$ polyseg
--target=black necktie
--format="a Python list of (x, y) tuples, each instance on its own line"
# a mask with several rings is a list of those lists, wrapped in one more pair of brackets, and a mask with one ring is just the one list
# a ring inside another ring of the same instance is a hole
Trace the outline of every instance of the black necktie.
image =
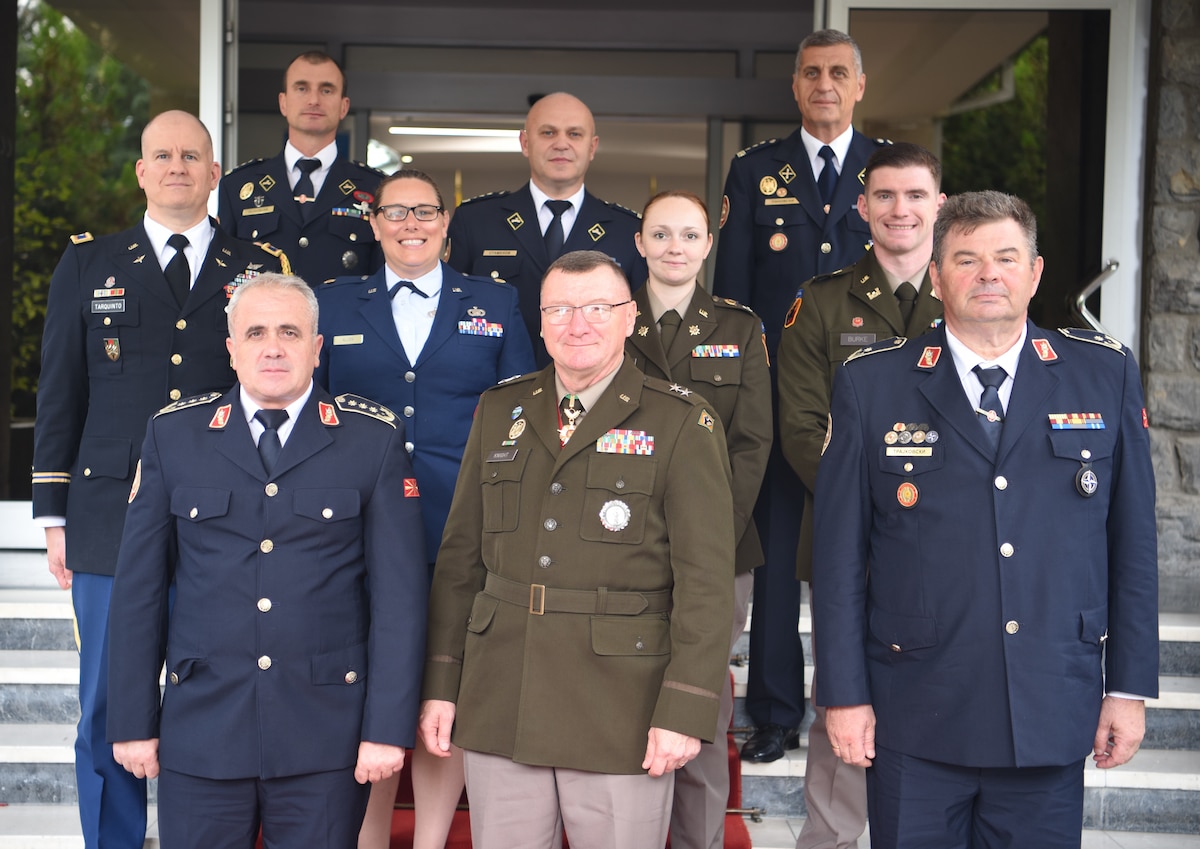
[(559, 432), (561, 446), (565, 446), (576, 429), (578, 422), (584, 411), (583, 405), (579, 400), (577, 395), (567, 394), (560, 403), (559, 412), (560, 427)]
[(288, 420), (288, 413), (286, 409), (259, 409), (253, 417), (262, 424), (265, 429), (258, 442), (258, 450), (267, 474), (271, 474), (281, 451), (281, 441), (277, 430)]
[[(311, 204), (315, 199), (315, 190), (310, 175), (322, 165), (319, 159), (299, 159), (295, 167), (301, 171), (301, 175), (294, 188), (294, 195), (300, 205), (303, 219), (307, 221), (310, 215)], [(305, 201), (299, 201), (302, 197)]]
[(827, 213), (833, 198), (838, 176), (834, 163), (834, 153), (829, 145), (823, 145), (819, 152), (819, 156), (826, 162), (817, 179), (817, 185), (822, 201), (826, 208)]
[(410, 289), (414, 294), (423, 298), (428, 298), (429, 295), (417, 288), (413, 282), (408, 280), (400, 280), (388, 290), (389, 298), (394, 300), (397, 293), (403, 288)]
[(164, 272), (172, 293), (181, 308), (186, 301), (191, 287), (191, 271), (184, 250), (189, 244), (187, 237), (182, 234), (172, 234), (167, 241), (168, 246), (174, 248), (176, 252), (167, 265)]
[(661, 341), (664, 352), (669, 352), (672, 343), (681, 324), (681, 318), (677, 311), (672, 309), (665, 312), (659, 319)]
[(915, 305), (918, 293), (915, 287), (909, 282), (905, 281), (898, 286), (895, 292), (902, 320), (902, 327), (907, 330)]
[(976, 411), (980, 416), (981, 423), (995, 452), (998, 445), (1003, 424), (1004, 410), (998, 390), (1007, 376), (1005, 370), (999, 367), (984, 368), (978, 364), (972, 369), (984, 387), (979, 406)]
[(564, 200), (547, 200), (545, 206), (551, 210), (553, 217), (544, 234), (544, 240), (548, 259), (552, 262), (560, 256), (565, 240), (562, 218), (563, 213), (571, 208), (571, 202)]

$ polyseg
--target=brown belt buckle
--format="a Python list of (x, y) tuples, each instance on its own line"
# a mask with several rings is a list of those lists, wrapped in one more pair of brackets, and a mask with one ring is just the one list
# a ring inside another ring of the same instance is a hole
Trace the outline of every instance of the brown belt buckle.
[(545, 611), (545, 593), (546, 589), (545, 585), (537, 584), (530, 585), (530, 592), (529, 611), (531, 615), (544, 615)]

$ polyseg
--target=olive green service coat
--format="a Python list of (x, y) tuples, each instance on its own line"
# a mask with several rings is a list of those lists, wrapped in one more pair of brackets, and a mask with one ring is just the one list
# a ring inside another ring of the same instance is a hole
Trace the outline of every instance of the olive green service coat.
[(626, 359), (599, 400), (584, 415), (566, 447), (560, 447), (554, 366), (495, 387), (482, 394), (465, 453), (433, 579), (424, 698), (457, 702), (453, 742), (469, 750), (507, 756), (520, 763), (619, 774), (640, 774), (650, 726), (713, 740), (720, 692), (727, 671), (729, 631), (732, 625), (734, 540), (730, 474), (723, 431), (707, 403), (685, 388), (647, 377)]
[(670, 350), (663, 351), (660, 333), (651, 313), (647, 286), (634, 292), (634, 300), (639, 312), (634, 332), (626, 342), (626, 354), (646, 374), (689, 387), (711, 403), (725, 430), (731, 469), (736, 547), (735, 573), (745, 573), (764, 563), (762, 546), (752, 516), (767, 465), (773, 436), (770, 376), (762, 320), (750, 309), (730, 299), (710, 296), (701, 286), (697, 285)]
[(805, 505), (797, 554), (797, 577), (804, 581), (812, 580), (813, 500), (818, 467), (828, 428), (833, 376), (845, 360), (859, 348), (896, 336), (916, 337), (935, 327), (942, 317), (942, 303), (933, 295), (928, 271), (921, 284), (908, 327), (903, 325), (897, 301), (872, 249), (853, 265), (812, 279), (803, 286), (785, 320), (778, 355), (778, 381), (781, 449), (805, 487)]

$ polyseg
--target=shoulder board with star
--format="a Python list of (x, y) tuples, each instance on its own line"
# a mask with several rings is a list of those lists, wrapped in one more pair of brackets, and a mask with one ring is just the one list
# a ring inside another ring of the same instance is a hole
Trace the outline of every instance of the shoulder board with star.
[(229, 174), (242, 169), (265, 161), (264, 157), (250, 159), (236, 166), (229, 169), (225, 174)]
[(893, 145), (894, 143), (891, 139), (881, 138), (876, 137), (874, 141), (877, 145), (882, 146)]
[(209, 404), (221, 398), (223, 393), (217, 392), (210, 392), (176, 401), (160, 409), (155, 415), (155, 417), (165, 414), (171, 413), (190, 408)]
[(373, 167), (366, 163), (355, 160), (350, 160), (351, 164), (373, 175), (381, 177), (381, 178), (387, 176), (384, 172), (379, 169)]
[(71, 244), (78, 245), (94, 241), (95, 238), (91, 232), (83, 232), (85, 233), (75, 234), (70, 236)]
[(635, 218), (640, 220), (642, 217), (641, 213), (626, 207), (616, 202), (606, 202), (606, 205), (613, 210), (632, 216)]
[(766, 147), (775, 145), (779, 143), (779, 139), (775, 138), (762, 141), (741, 150), (735, 155), (738, 158), (744, 157), (745, 155)]
[(845, 361), (845, 363), (871, 355), (883, 352), (899, 350), (908, 342), (907, 337), (897, 336), (861, 348), (850, 355)]
[(510, 194), (510, 192), (505, 190), (495, 191), (482, 194), (473, 197), (462, 201), (460, 205), (461, 207), (474, 202), (491, 198), (499, 198), (504, 197)]
[(347, 412), (354, 412), (377, 420), (386, 424), (395, 429), (396, 416), (392, 411), (383, 405), (364, 397), (346, 393), (336, 397), (335, 402), (340, 410)]
[(1104, 347), (1125, 355), (1127, 350), (1121, 342), (1109, 335), (1099, 331), (1080, 328), (1058, 328), (1059, 332), (1069, 339), (1082, 342), (1086, 342)]
[(751, 315), (755, 315), (754, 311), (749, 307), (733, 299), (716, 296), (711, 296), (715, 306), (722, 308), (744, 312)]

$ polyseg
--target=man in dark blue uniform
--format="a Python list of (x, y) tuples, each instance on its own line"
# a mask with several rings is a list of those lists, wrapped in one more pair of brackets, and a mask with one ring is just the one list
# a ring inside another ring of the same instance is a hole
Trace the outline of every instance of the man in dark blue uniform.
[(326, 53), (314, 51), (301, 54), (286, 69), (278, 106), (288, 125), (288, 140), (282, 152), (270, 159), (255, 159), (229, 171), (219, 183), (219, 221), (225, 232), (243, 239), (269, 240), (287, 252), (295, 273), (315, 287), (340, 275), (372, 273), (382, 265), (382, 256), (369, 224), (369, 209), (382, 172), (339, 157), (336, 142), (337, 128), (349, 109), (345, 77), (340, 65)]
[[(201, 395), (166, 407), (150, 423), (133, 489), (113, 594), (110, 640), (112, 655), (108, 732), (116, 759), (136, 776), (159, 777), (159, 830), (163, 845), (179, 849), (253, 845), (261, 824), (264, 845), (342, 849), (355, 844), (370, 783), (387, 779), (400, 770), (414, 737), (423, 654), (428, 586), (417, 488), (404, 444), (404, 427), (388, 409), (358, 395), (330, 396), (311, 379), (321, 349), (315, 294), (302, 279), (268, 274), (239, 289), (230, 304), (228, 351), (239, 381), (229, 392)], [(165, 659), (168, 684), (160, 700), (159, 673)], [(174, 583), (169, 630), (162, 629)]]
[(813, 576), (819, 702), (827, 707), (828, 739), (844, 762), (866, 767), (872, 847), (1078, 849), (1083, 817), (1083, 764), (1089, 752), (1102, 770), (1132, 758), (1145, 732), (1145, 700), (1158, 694), (1157, 559), (1153, 472), (1141, 384), (1132, 352), (1104, 333), (1080, 330), (1045, 331), (1028, 321), (1027, 308), (1043, 273), (1033, 214), (1022, 200), (993, 191), (948, 198), (935, 224), (931, 281), (945, 311), (945, 325), (914, 340), (895, 338), (856, 352), (835, 377), (829, 440), (818, 469)]
[[(881, 142), (864, 137), (851, 126), (854, 106), (863, 96), (866, 82), (859, 48), (848, 35), (829, 29), (811, 34), (800, 43), (792, 87), (803, 125), (785, 140), (764, 142), (738, 153), (731, 164), (725, 188), (713, 292), (749, 305), (764, 321), (768, 350), (774, 364), (784, 319), (804, 281), (855, 263), (869, 245), (871, 233), (856, 208), (867, 158)], [(800, 585), (794, 570), (805, 489), (783, 456), (778, 431), (755, 517), (765, 548), (765, 564), (756, 569), (746, 707), (758, 730), (743, 745), (742, 758), (762, 763), (782, 757), (785, 749), (798, 747), (798, 728), (804, 715), (804, 656), (798, 632)]]
[(145, 782), (132, 778), (114, 762), (103, 733), (107, 706), (107, 631), (109, 600), (128, 495), (148, 417), (166, 403), (206, 391), (227, 389), (234, 381), (226, 350), (226, 306), (234, 288), (263, 271), (278, 271), (286, 260), (278, 250), (233, 239), (218, 229), (207, 215), (207, 201), (220, 175), (207, 130), (193, 115), (166, 111), (146, 125), (136, 172), (148, 206), (143, 222), (124, 232), (95, 239), (89, 232), (74, 237), (51, 279), (43, 340), (33, 467), (33, 510), (36, 523), (45, 526), (50, 570), (64, 589), (71, 588), (79, 636), (81, 713), (76, 744), (76, 774), (85, 846), (142, 847), (146, 834)]
[[(522, 151), (531, 166), (531, 181), (517, 191), (492, 193), (464, 202), (453, 215), (449, 228), (450, 250), (448, 263), (459, 272), (488, 277), (517, 287), (522, 316), (527, 328), (540, 328), (539, 300), (541, 279), (550, 264), (561, 255), (576, 250), (599, 250), (609, 255), (619, 264), (635, 290), (646, 281), (646, 263), (635, 248), (635, 235), (639, 229), (639, 215), (616, 204), (606, 203), (585, 190), (584, 179), (599, 143), (592, 114), (582, 101), (566, 93), (553, 93), (538, 100), (531, 108), (520, 136)], [(543, 367), (551, 361), (539, 336), (532, 336), (538, 368)]]

